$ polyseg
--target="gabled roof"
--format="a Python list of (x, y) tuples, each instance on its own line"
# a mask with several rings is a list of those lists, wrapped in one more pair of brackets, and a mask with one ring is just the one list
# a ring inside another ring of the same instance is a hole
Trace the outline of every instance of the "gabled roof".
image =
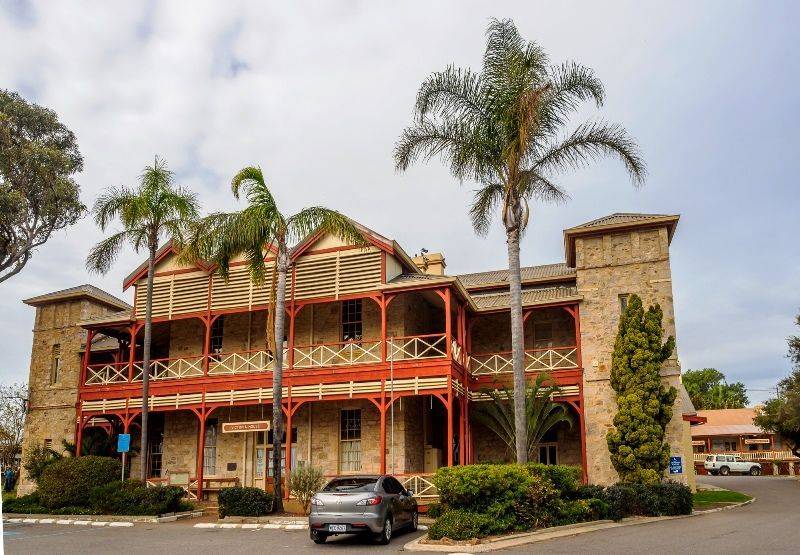
[(39, 306), (55, 302), (85, 298), (112, 307), (123, 310), (128, 310), (132, 309), (131, 305), (99, 288), (90, 284), (84, 284), (77, 286), (41, 295), (23, 300), (24, 303), (31, 306)]
[[(523, 283), (542, 281), (549, 281), (561, 278), (569, 278), (575, 276), (575, 269), (568, 266), (564, 263), (556, 263), (552, 264), (523, 267), (521, 269), (521, 279)], [(463, 274), (457, 276), (467, 289), (480, 288), (495, 286), (508, 286), (508, 277), (509, 273), (508, 269), (503, 269), (491, 271)]]
[(575, 238), (581, 236), (592, 235), (643, 227), (667, 227), (668, 233), (668, 239), (671, 243), (680, 215), (632, 213), (615, 213), (563, 230), (564, 238), (566, 259), (567, 265), (575, 266)]

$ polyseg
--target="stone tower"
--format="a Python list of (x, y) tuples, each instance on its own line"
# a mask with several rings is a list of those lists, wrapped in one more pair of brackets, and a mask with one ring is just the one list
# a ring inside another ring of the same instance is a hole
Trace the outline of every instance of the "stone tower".
[[(29, 376), (28, 412), (25, 422), (22, 455), (23, 463), (30, 449), (37, 445), (50, 446), (57, 451), (62, 451), (62, 440), (73, 442), (75, 438), (77, 394), (87, 333), (79, 324), (84, 321), (111, 313), (132, 310), (127, 303), (91, 285), (84, 285), (23, 300), (26, 304), (36, 308)], [(23, 467), (21, 471), (20, 494), (29, 493), (34, 488)]]
[[(610, 381), (611, 359), (620, 317), (628, 296), (635, 293), (641, 297), (645, 307), (658, 303), (663, 310), (663, 326), (666, 336), (675, 336), (675, 325), (669, 251), (669, 247), (679, 219), (678, 215), (614, 214), (564, 231), (567, 264), (576, 268), (577, 289), (583, 297), (580, 309), (582, 358), (584, 369), (584, 390), (586, 418), (586, 450), (594, 455), (589, 458), (588, 476), (591, 483), (612, 484), (619, 478), (611, 463), (605, 435), (612, 426), (617, 407)], [(671, 479), (693, 485), (694, 475), (688, 423), (683, 421), (683, 413), (692, 410), (684, 406), (686, 396), (679, 394), (675, 404), (673, 417), (666, 431), (672, 456), (682, 456), (683, 474), (670, 474)], [(661, 373), (665, 385), (681, 388), (677, 351), (664, 363)]]

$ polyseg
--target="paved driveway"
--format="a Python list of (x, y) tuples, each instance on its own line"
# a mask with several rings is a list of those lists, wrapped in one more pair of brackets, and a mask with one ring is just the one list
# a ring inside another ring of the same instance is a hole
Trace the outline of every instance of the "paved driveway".
[[(691, 553), (714, 554), (797, 553), (800, 549), (800, 481), (792, 478), (752, 477), (732, 477), (701, 477), (704, 482), (744, 492), (759, 498), (755, 503), (741, 508), (702, 516), (601, 531), (529, 545), (501, 553), (621, 553), (674, 554)], [(310, 542), (307, 531), (194, 529), (189, 521), (171, 524), (147, 525), (116, 529), (32, 524), (6, 524), (4, 535), (5, 552), (9, 554), (56, 553), (60, 554), (99, 553), (156, 555), (162, 553), (196, 555), (206, 553), (231, 555), (239, 553), (395, 553), (401, 551), (404, 544), (421, 534), (401, 533), (386, 547), (376, 545), (365, 539), (342, 537), (319, 547)]]

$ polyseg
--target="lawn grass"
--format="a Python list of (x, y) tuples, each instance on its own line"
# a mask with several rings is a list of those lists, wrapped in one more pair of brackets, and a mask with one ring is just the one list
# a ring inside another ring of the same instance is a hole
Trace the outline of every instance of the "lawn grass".
[(698, 491), (693, 496), (693, 504), (695, 509), (706, 509), (731, 504), (744, 502), (753, 498), (742, 493), (728, 490), (714, 491), (708, 491)]

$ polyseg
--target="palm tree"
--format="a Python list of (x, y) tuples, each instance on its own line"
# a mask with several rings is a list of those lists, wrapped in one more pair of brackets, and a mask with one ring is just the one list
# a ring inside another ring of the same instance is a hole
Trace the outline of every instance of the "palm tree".
[[(277, 256), (273, 274), (272, 298), (266, 327), (267, 343), (274, 354), (273, 387), (273, 416), (272, 423), (273, 445), (281, 440), (283, 429), (283, 416), (281, 407), (282, 391), (283, 351), (282, 345), (285, 325), (285, 300), (287, 277), (291, 265), (289, 246), (316, 231), (333, 234), (350, 244), (363, 246), (367, 244), (361, 232), (353, 222), (339, 212), (321, 207), (309, 207), (287, 218), (281, 213), (259, 167), (245, 167), (234, 176), (231, 184), (233, 195), (238, 200), (243, 193), (249, 205), (240, 212), (211, 214), (194, 226), (181, 255), (185, 260), (199, 259), (215, 265), (223, 278), (228, 279), (230, 263), (234, 257), (243, 255), (246, 259), (252, 280), (255, 284), (263, 284), (267, 279), (266, 248), (273, 248)], [(276, 511), (282, 511), (281, 464), (280, 448), (273, 448), (273, 475), (275, 483)]]
[[(545, 374), (539, 374), (533, 384), (528, 387), (525, 398), (526, 453), (529, 460), (535, 457), (542, 440), (548, 432), (561, 423), (565, 423), (571, 428), (573, 420), (565, 405), (553, 402), (552, 398), (560, 392), (560, 388), (552, 383), (551, 378)], [(518, 436), (515, 423), (514, 394), (512, 390), (504, 389), (484, 392), (491, 398), (491, 402), (479, 403), (474, 413), (477, 420), (501, 438), (507, 446), (510, 454), (516, 451), (516, 440)]]
[(97, 225), (104, 231), (118, 218), (123, 229), (106, 238), (91, 249), (86, 261), (87, 270), (102, 274), (107, 273), (126, 244), (131, 245), (137, 253), (145, 248), (148, 254), (147, 280), (142, 375), (141, 451), (143, 455), (141, 469), (141, 480), (146, 480), (148, 472), (147, 450), (148, 432), (148, 409), (150, 356), (152, 337), (152, 305), (154, 269), (156, 254), (162, 241), (169, 238), (180, 240), (191, 222), (198, 217), (199, 207), (195, 194), (173, 184), (173, 175), (164, 161), (156, 157), (153, 165), (145, 167), (136, 189), (110, 187), (103, 191), (93, 207), (93, 214)]
[(525, 399), (524, 345), (522, 314), (519, 253), (520, 241), (529, 221), (529, 201), (562, 201), (568, 198), (566, 193), (554, 180), (555, 174), (565, 170), (579, 168), (604, 155), (615, 155), (621, 159), (635, 185), (643, 184), (645, 168), (635, 142), (621, 126), (597, 122), (584, 123), (564, 135), (569, 116), (577, 110), (583, 101), (592, 101), (600, 108), (604, 98), (603, 86), (590, 69), (573, 62), (552, 67), (544, 50), (536, 43), (523, 41), (511, 20), (491, 20), (487, 32), (487, 44), (480, 73), (451, 66), (432, 75), (422, 83), (417, 96), (414, 123), (405, 129), (395, 145), (394, 156), (397, 170), (403, 171), (420, 158), (426, 161), (438, 155), (449, 164), (451, 174), (460, 181), (471, 180), (479, 183), (470, 212), (474, 230), (484, 236), (489, 229), (495, 209), (499, 207), (507, 238), (509, 268), (510, 308), (516, 418), (516, 453), (518, 462), (525, 462), (526, 455), (524, 403)]

